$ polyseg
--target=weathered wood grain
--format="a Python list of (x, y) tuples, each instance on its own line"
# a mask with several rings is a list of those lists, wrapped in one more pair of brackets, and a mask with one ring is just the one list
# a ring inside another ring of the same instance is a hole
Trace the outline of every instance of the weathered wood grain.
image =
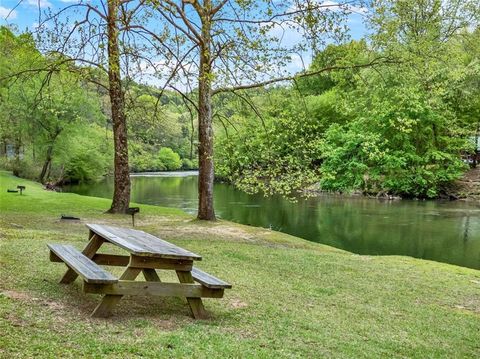
[(86, 293), (101, 294), (105, 294), (117, 296), (129, 295), (136, 296), (161, 296), (186, 297), (193, 298), (198, 300), (202, 297), (219, 298), (223, 296), (223, 289), (210, 289), (198, 284), (184, 284), (176, 283), (154, 282), (128, 281), (122, 280), (114, 284), (98, 284), (84, 283), (84, 290)]
[(192, 269), (193, 261), (191, 260), (177, 259), (163, 258), (140, 256), (138, 256), (131, 254), (129, 266), (133, 267), (158, 269), (175, 270), (189, 271)]
[[(90, 239), (87, 245), (82, 252), (87, 258), (92, 258), (104, 242), (102, 238), (98, 236), (94, 233), (90, 231), (89, 236)], [(60, 281), (60, 283), (64, 284), (68, 284), (73, 282), (78, 276), (78, 275), (73, 269), (69, 268), (64, 275)]]
[(146, 281), (156, 282), (160, 282), (161, 281), (155, 269), (153, 269), (146, 268), (142, 270), (142, 272)]
[[(117, 295), (106, 294), (101, 301), (94, 310), (91, 315), (93, 317), (108, 317), (112, 315), (112, 310), (118, 303), (121, 299), (123, 295), (121, 293), (120, 295), (116, 294)], [(127, 267), (126, 269), (120, 278), (122, 280), (129, 280), (133, 281), (138, 275), (142, 270), (138, 268), (133, 268)], [(84, 292), (88, 287), (88, 283), (84, 283)]]
[[(70, 283), (80, 274), (84, 280), (84, 292), (89, 293), (104, 294), (101, 301), (92, 313), (92, 317), (106, 317), (111, 315), (113, 309), (121, 299), (123, 295), (141, 296), (145, 295), (160, 296), (174, 296), (186, 298), (194, 318), (199, 319), (208, 318), (201, 297), (219, 298), (223, 297), (224, 289), (231, 288), (230, 284), (192, 266), (194, 260), (201, 260), (200, 256), (147, 233), (138, 230), (91, 224), (87, 224), (91, 239), (82, 253), (70, 246), (50, 245), (50, 261), (64, 261), (69, 268), (62, 279), (62, 283)], [(131, 256), (96, 253), (103, 243), (110, 243), (129, 251)], [(166, 283), (161, 281), (155, 269), (175, 270), (180, 283)], [(99, 264), (113, 266), (128, 266), (119, 280), (99, 266)], [(99, 276), (112, 276), (114, 281), (100, 281)], [(147, 281), (134, 281), (141, 271)]]
[(138, 256), (145, 256), (167, 258), (193, 260), (201, 260), (201, 256), (184, 249), (145, 232), (132, 229), (115, 227), (93, 224), (87, 224), (87, 226), (90, 230), (106, 240)]
[(94, 262), (100, 265), (115, 266), (120, 266), (125, 267), (129, 264), (130, 260), (129, 256), (118, 255), (106, 254), (95, 254), (92, 259)]
[(191, 271), (192, 276), (195, 281), (209, 288), (221, 288), (228, 289), (232, 288), (232, 285), (209, 274), (195, 267), (193, 267)]
[[(195, 319), (207, 319), (207, 314), (204, 307), (201, 299), (194, 297), (187, 297), (187, 301), (190, 307), (191, 313)], [(194, 282), (193, 278), (190, 271), (178, 271), (177, 269), (176, 273), (180, 283), (189, 283), (193, 284)]]
[(106, 271), (71, 245), (53, 244), (48, 244), (49, 249), (59, 258), (72, 270), (78, 275), (79, 275), (88, 283), (114, 283), (118, 281), (118, 279), (108, 272)]

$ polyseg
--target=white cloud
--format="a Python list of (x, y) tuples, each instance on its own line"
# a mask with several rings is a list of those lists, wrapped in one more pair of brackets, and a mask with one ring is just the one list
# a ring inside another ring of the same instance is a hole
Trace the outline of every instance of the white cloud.
[(47, 29), (49, 28), (49, 24), (48, 23), (44, 23), (40, 26), (41, 25), (37, 22), (33, 22), (32, 25), (33, 29), (36, 31)]
[(37, 7), (46, 8), (46, 7), (50, 7), (53, 5), (47, 0), (27, 0), (27, 4), (30, 5)]
[[(345, 10), (351, 13), (365, 14), (368, 13), (368, 8), (359, 6), (351, 5), (352, 1), (342, 1), (320, 0), (316, 0), (317, 4), (322, 7), (319, 11), (323, 11), (327, 9), (330, 11), (338, 11)], [(298, 7), (295, 3), (292, 8), (294, 10), (298, 9)]]
[(296, 74), (296, 73), (308, 70), (309, 67), (311, 63), (311, 56), (305, 53), (306, 54), (292, 54), (290, 63), (288, 64), (287, 65), (285, 69), (287, 74), (290, 75)]
[[(14, 9), (13, 12), (11, 9), (0, 6), (0, 18), (7, 20), (11, 20), (16, 18), (17, 17), (17, 13)], [(7, 17), (8, 15), (8, 19)]]
[(273, 25), (271, 29), (268, 31), (268, 35), (275, 38), (279, 39), (281, 46), (289, 47), (293, 47), (301, 42), (303, 38), (300, 29), (293, 23), (285, 23), (281, 25), (277, 24)]

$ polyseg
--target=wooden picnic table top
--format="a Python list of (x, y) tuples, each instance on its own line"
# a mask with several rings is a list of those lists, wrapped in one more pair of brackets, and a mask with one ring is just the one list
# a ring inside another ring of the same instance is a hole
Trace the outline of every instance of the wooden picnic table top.
[(94, 224), (86, 224), (87, 227), (93, 232), (104, 239), (128, 251), (133, 255), (186, 260), (201, 260), (201, 256), (184, 249), (143, 231), (125, 228), (114, 227), (110, 226)]

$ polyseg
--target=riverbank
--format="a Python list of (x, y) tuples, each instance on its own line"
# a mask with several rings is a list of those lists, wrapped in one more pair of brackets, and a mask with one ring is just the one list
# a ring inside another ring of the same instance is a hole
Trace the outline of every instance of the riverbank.
[[(68, 242), (79, 248), (84, 246), (87, 234), (83, 222), (105, 223), (130, 227), (130, 216), (103, 214), (110, 200), (42, 190), (39, 184), (16, 178), (5, 172), (0, 172), (0, 354), (4, 357), (220, 357), (407, 357), (479, 357), (478, 334), (480, 330), (480, 271), (405, 257), (360, 256), (273, 231), (226, 222), (202, 223), (176, 209), (144, 205), (135, 220), (138, 227), (202, 255), (204, 260), (199, 267), (232, 283), (234, 287), (220, 300), (206, 300), (206, 307), (212, 318), (206, 321), (195, 321), (188, 316), (188, 309), (181, 299), (146, 299), (136, 303), (125, 297), (113, 318), (106, 320), (91, 319), (87, 316), (98, 301), (98, 296), (82, 294), (79, 283), (66, 287), (56, 283), (64, 269), (60, 265), (48, 262), (47, 242)], [(77, 215), (82, 219), (81, 223), (64, 222), (59, 219), (61, 214)], [(23, 196), (5, 190), (22, 184), (27, 187)]]
[(470, 201), (476, 201), (480, 200), (480, 167), (470, 169), (461, 178), (453, 183), (446, 189), (446, 193), (450, 198), (459, 200)]

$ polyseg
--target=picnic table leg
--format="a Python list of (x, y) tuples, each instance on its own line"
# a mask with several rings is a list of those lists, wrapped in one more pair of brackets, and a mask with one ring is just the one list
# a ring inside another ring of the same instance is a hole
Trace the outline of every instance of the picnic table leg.
[(142, 271), (146, 281), (160, 282), (161, 281), (155, 269), (145, 268)]
[[(120, 301), (123, 295), (112, 295), (106, 294), (90, 316), (95, 317), (107, 317), (111, 315), (113, 307)], [(125, 271), (120, 278), (122, 280), (135, 280), (138, 274), (143, 270), (139, 268), (127, 267)]]
[[(195, 319), (207, 319), (207, 314), (202, 302), (201, 298), (192, 298), (186, 297), (187, 301), (190, 307), (191, 313)], [(180, 283), (194, 283), (194, 281), (190, 271), (181, 271), (177, 270), (176, 273)]]
[[(91, 232), (90, 233), (90, 241), (82, 252), (85, 256), (91, 259), (96, 253), (104, 241), (101, 237)], [(66, 272), (60, 281), (60, 283), (65, 284), (69, 284), (73, 282), (79, 275), (72, 269), (68, 268)]]

